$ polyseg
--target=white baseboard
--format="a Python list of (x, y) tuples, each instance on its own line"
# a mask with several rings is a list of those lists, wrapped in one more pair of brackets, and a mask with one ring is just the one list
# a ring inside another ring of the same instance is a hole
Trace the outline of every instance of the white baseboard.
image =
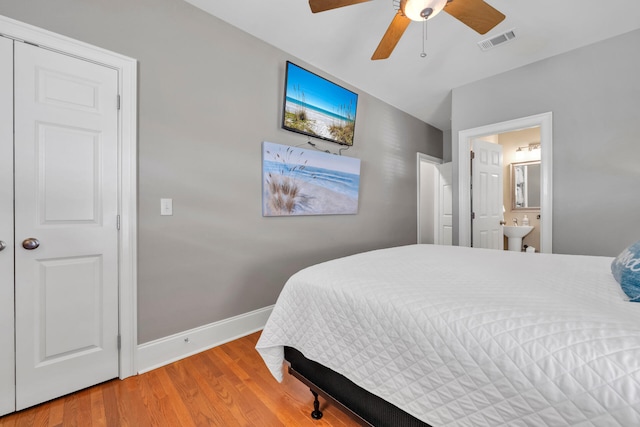
[(260, 330), (264, 327), (274, 306), (264, 308), (186, 331), (139, 345), (137, 358), (138, 366), (138, 373), (143, 373), (157, 368), (247, 335)]

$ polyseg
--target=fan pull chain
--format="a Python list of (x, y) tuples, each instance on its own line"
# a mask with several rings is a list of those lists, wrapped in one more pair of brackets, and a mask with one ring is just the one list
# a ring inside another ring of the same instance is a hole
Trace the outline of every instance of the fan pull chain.
[(422, 52), (420, 55), (420, 57), (425, 58), (427, 55), (425, 51), (425, 43), (427, 39), (427, 18), (425, 18), (423, 22), (423, 31), (422, 48)]

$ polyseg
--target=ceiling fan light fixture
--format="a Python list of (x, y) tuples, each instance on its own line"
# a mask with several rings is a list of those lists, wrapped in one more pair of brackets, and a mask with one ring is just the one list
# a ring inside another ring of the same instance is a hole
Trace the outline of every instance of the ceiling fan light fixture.
[(438, 14), (444, 8), (448, 1), (446, 0), (401, 0), (400, 5), (400, 9), (405, 16), (414, 21), (424, 21), (425, 19), (429, 19)]

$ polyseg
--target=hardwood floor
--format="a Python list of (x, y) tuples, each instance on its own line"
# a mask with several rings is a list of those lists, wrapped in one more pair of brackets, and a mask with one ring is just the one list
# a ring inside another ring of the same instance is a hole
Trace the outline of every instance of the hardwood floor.
[(19, 426), (65, 427), (70, 426), (86, 427), (95, 426), (225, 426), (275, 427), (279, 426), (354, 427), (358, 425), (345, 414), (321, 399), (321, 407), (325, 416), (320, 420), (312, 420), (309, 415), (312, 409), (313, 398), (308, 388), (287, 373), (282, 384), (276, 383), (254, 348), (259, 332), (141, 375), (122, 380), (116, 379), (40, 405), (0, 418), (0, 427)]

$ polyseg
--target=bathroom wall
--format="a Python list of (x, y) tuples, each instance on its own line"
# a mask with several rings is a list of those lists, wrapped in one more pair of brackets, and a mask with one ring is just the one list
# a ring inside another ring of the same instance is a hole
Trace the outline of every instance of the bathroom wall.
[[(513, 205), (511, 187), (511, 176), (510, 167), (511, 163), (540, 160), (540, 150), (535, 150), (529, 151), (525, 149), (518, 155), (515, 154), (518, 147), (526, 146), (530, 143), (538, 143), (540, 139), (539, 127), (511, 132), (508, 132), (498, 135), (499, 144), (503, 146), (503, 175), (504, 179), (503, 184), (504, 193), (503, 198), (505, 209), (505, 220), (508, 226), (513, 224), (513, 218), (517, 218), (521, 226), (525, 213), (529, 219), (529, 224), (535, 228), (531, 232), (523, 238), (523, 245), (532, 246), (539, 252), (540, 247), (540, 220), (537, 218), (540, 213), (540, 209), (535, 209), (524, 211), (520, 210), (514, 211), (512, 207)], [(505, 249), (507, 249), (506, 238), (505, 239)]]

